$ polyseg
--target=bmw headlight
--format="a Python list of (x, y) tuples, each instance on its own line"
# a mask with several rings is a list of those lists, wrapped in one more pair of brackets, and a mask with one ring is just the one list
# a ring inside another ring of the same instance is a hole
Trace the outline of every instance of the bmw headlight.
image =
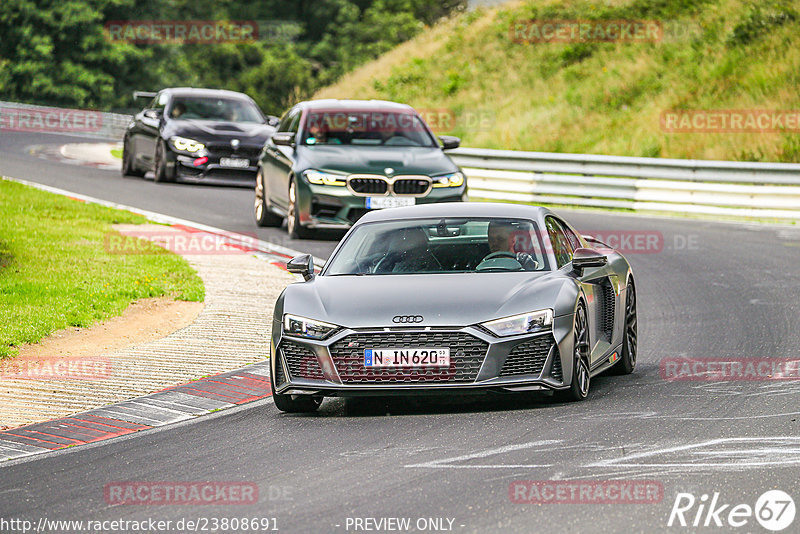
[(289, 314), (284, 314), (283, 329), (285, 335), (301, 337), (318, 340), (324, 339), (340, 328), (336, 325)]
[(191, 139), (180, 137), (172, 137), (170, 140), (173, 146), (177, 151), (189, 153), (195, 155), (203, 155), (199, 153), (205, 149), (205, 145), (197, 141)]
[(303, 174), (310, 183), (318, 185), (345, 186), (346, 182), (344, 176), (315, 170), (306, 170)]
[(433, 186), (434, 188), (451, 187), (458, 187), (464, 184), (464, 176), (462, 172), (456, 172), (445, 175), (432, 178), (434, 179)]
[(552, 327), (553, 317), (553, 309), (546, 309), (528, 313), (511, 316), (487, 322), (481, 325), (489, 330), (497, 336), (502, 337), (534, 333), (548, 330)]

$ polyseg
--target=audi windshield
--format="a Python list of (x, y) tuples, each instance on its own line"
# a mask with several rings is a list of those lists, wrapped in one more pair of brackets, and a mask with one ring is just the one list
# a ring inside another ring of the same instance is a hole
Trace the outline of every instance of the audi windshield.
[(527, 220), (491, 218), (465, 218), (461, 219), (422, 219), (368, 223), (355, 227), (322, 273), (327, 276), (453, 273), (480, 272), (524, 272), (549, 270), (548, 263), (536, 224)]

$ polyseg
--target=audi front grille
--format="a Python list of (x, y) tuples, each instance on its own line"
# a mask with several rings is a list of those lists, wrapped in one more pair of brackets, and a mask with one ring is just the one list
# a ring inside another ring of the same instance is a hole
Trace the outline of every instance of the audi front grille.
[[(488, 349), (488, 343), (464, 332), (408, 331), (392, 331), (376, 333), (358, 333), (347, 336), (330, 346), (330, 353), (343, 384), (396, 383), (429, 383), (433, 382), (464, 383), (474, 382), (483, 363)], [(410, 367), (390, 368), (364, 368), (364, 349), (392, 348), (393, 347), (415, 348), (432, 347), (450, 348), (450, 366), (446, 368), (414, 368)]]

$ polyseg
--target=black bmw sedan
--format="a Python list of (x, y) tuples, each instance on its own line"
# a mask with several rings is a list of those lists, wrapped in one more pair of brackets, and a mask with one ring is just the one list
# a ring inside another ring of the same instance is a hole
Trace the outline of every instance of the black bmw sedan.
[(254, 185), (258, 156), (268, 137), (273, 133), (278, 118), (264, 115), (254, 101), (246, 95), (232, 91), (189, 88), (168, 88), (155, 93), (136, 92), (134, 96), (152, 98), (148, 106), (135, 116), (128, 127), (123, 140), (123, 175), (144, 176), (147, 171), (153, 171), (155, 182), (183, 182)]

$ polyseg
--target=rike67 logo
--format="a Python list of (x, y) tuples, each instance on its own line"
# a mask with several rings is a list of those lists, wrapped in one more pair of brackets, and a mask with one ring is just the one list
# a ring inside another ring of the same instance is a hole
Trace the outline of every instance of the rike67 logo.
[(752, 524), (752, 518), (765, 529), (776, 532), (785, 530), (794, 522), (796, 511), (795, 503), (790, 495), (780, 490), (769, 490), (758, 497), (754, 506), (744, 503), (734, 505), (724, 502), (719, 492), (714, 492), (710, 498), (708, 494), (701, 495), (699, 499), (690, 493), (677, 493), (666, 526), (740, 528)]

